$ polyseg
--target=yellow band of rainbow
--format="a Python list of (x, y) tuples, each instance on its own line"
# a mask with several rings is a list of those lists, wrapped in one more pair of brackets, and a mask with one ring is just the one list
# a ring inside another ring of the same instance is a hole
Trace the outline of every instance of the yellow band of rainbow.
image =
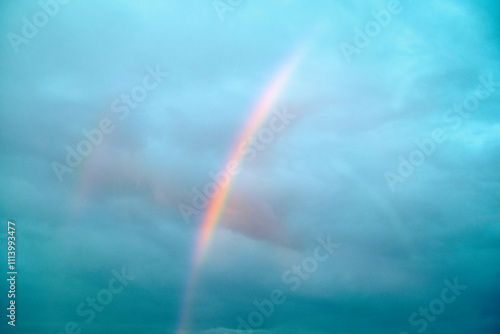
[[(299, 47), (278, 71), (264, 91), (261, 97), (253, 108), (245, 125), (232, 148), (227, 160), (227, 164), (231, 163), (236, 169), (242, 163), (246, 149), (250, 143), (248, 139), (252, 137), (260, 127), (270, 113), (277, 99), (289, 80), (294, 70), (303, 56), (305, 47)], [(187, 325), (196, 277), (208, 249), (210, 241), (216, 228), (224, 209), (234, 178), (235, 177), (231, 177), (227, 185), (218, 191), (208, 204), (200, 225), (196, 239), (194, 252), (192, 258), (190, 272), (182, 306), (179, 324), (177, 331), (178, 334), (183, 334), (187, 333)]]

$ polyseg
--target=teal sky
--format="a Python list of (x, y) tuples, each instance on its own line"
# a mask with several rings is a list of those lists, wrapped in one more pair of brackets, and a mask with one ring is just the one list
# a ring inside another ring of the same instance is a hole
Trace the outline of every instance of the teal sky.
[[(247, 0), (76, 0), (0, 1), (0, 250), (7, 279), (7, 219), (16, 221), (17, 268), (16, 327), (7, 326), (8, 284), (1, 283), (2, 306), (0, 333), (75, 333), (220, 334), (286, 334), (411, 334), (418, 333), (495, 334), (500, 332), (500, 40), (500, 6), (497, 1), (439, 0), (435, 1)], [(303, 53), (259, 128), (249, 140), (239, 169), (233, 174), (231, 190), (200, 270), (196, 273), (185, 324), (179, 329), (197, 233), (213, 188), (222, 188), (213, 179), (230, 175), (226, 161), (253, 109), (284, 64), (301, 49)]]

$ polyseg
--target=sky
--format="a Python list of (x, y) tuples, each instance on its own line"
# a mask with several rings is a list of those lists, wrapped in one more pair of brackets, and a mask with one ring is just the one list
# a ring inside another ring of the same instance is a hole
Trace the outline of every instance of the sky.
[[(500, 333), (500, 38), (500, 6), (496, 1), (448, 0), (425, 1), (255, 0), (87, 0), (0, 1), (0, 241), (5, 279), (7, 275), (8, 220), (15, 222), (15, 298), (8, 297), (10, 283), (2, 278), (1, 333), (288, 334), (470, 333), (489, 334)], [(6, 309), (13, 299), (16, 307), (14, 327)]]

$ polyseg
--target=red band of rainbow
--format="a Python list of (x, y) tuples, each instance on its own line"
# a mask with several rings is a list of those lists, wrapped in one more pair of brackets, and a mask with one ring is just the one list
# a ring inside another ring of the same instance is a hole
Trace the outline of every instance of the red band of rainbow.
[[(277, 99), (289, 80), (294, 70), (297, 66), (304, 53), (304, 47), (299, 47), (279, 70), (267, 87), (258, 102), (252, 110), (246, 123), (231, 151), (227, 160), (237, 167), (242, 163), (246, 148), (251, 143), (247, 140), (255, 134), (271, 111)], [(202, 219), (200, 227), (197, 235), (195, 247), (192, 259), (189, 277), (184, 297), (177, 334), (183, 334), (187, 333), (187, 325), (191, 303), (193, 298), (193, 292), (197, 274), (209, 247), (209, 243), (216, 228), (225, 206), (234, 178), (233, 176), (225, 187), (220, 189), (215, 195), (209, 203)]]

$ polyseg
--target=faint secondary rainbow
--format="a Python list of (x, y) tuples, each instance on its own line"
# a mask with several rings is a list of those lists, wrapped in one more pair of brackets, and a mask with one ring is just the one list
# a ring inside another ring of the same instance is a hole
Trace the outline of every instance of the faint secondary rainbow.
[[(228, 157), (226, 165), (230, 162), (236, 165), (236, 169), (242, 162), (246, 149), (250, 143), (249, 139), (255, 134), (271, 111), (277, 99), (297, 66), (305, 51), (305, 47), (301, 45), (278, 71), (266, 88), (258, 101), (252, 110), (248, 119), (233, 146)], [(205, 211), (197, 234), (194, 252), (191, 261), (191, 266), (183, 302), (177, 334), (183, 334), (187, 333), (187, 325), (191, 303), (193, 298), (194, 287), (197, 274), (208, 249), (209, 243), (221, 216), (223, 212), (234, 178), (233, 176), (229, 181), (226, 187), (220, 189), (210, 201)]]

